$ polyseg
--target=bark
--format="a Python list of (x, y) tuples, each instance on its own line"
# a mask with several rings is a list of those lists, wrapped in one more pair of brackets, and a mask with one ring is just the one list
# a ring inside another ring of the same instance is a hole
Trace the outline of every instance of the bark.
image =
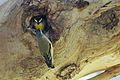
[[(95, 72), (101, 70), (109, 70), (114, 71), (114, 70), (113, 70), (109, 68), (117, 65), (120, 64), (120, 25), (119, 27), (120, 21), (119, 23), (120, 15), (119, 17), (120, 11), (120, 3), (109, 3), (109, 0), (99, 0), (99, 2), (95, 3), (87, 4), (80, 6), (82, 5), (77, 5), (73, 3), (66, 3), (60, 2), (56, 0), (43, 0), (39, 1), (35, 0), (9, 0), (9, 1), (0, 7), (0, 79), (3, 80), (77, 80), (77, 79), (93, 72)], [(44, 62), (39, 52), (35, 37), (31, 32), (26, 29), (29, 25), (29, 21), (31, 17), (39, 14), (45, 14), (48, 16), (48, 20), (50, 28), (49, 32), (47, 34), (54, 46), (54, 59), (55, 69), (48, 69), (48, 68)], [(104, 77), (107, 77), (108, 73), (104, 72), (106, 73), (103, 73)], [(113, 77), (114, 76), (110, 76), (109, 78)], [(117, 74), (116, 70), (117, 75), (120, 73), (118, 72)], [(112, 75), (114, 74), (109, 74)], [(100, 78), (102, 77), (97, 77)]]

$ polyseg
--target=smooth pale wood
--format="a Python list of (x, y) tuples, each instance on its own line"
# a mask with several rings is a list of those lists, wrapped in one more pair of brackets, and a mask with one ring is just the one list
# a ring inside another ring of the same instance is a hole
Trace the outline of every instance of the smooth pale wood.
[(98, 80), (96, 79), (109, 80), (110, 78), (117, 77), (115, 76), (120, 75), (120, 65), (116, 65), (116, 66), (109, 68), (107, 69), (109, 70), (107, 70), (103, 73), (98, 76), (95, 77), (90, 79), (91, 80)]

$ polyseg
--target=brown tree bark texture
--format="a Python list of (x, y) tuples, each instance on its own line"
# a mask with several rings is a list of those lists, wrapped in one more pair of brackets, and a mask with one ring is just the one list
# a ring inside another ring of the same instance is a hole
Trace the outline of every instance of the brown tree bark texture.
[[(51, 10), (52, 11), (48, 14), (49, 18), (49, 19), (53, 20), (53, 22), (58, 24), (56, 28), (53, 24), (50, 25), (58, 31), (59, 37), (55, 43), (54, 44), (54, 59), (55, 69), (48, 69), (48, 68), (42, 59), (42, 58), (37, 47), (36, 39), (35, 38), (32, 34), (28, 32), (24, 32), (21, 25), (22, 23), (22, 14), (25, 12), (23, 11), (25, 7), (20, 6), (25, 1), (21, 0), (11, 0), (4, 4), (5, 5), (0, 6), (0, 80), (76, 80), (79, 78), (96, 71), (103, 70), (109, 71), (114, 71), (114, 69), (110, 69), (110, 67), (117, 66), (117, 71), (115, 71), (115, 74), (110, 74), (111, 76), (110, 75), (109, 77), (109, 73), (104, 73), (99, 76), (104, 75), (104, 77), (99, 77), (92, 80), (98, 80), (96, 79), (102, 78), (106, 79), (105, 76), (108, 79), (116, 75), (119, 75), (120, 70), (118, 65), (120, 64), (120, 21), (119, 23), (120, 15), (120, 3), (111, 3), (107, 5), (104, 5), (110, 1), (108, 0), (101, 0), (97, 3), (92, 3), (88, 6), (81, 8), (74, 7), (68, 10), (67, 6), (66, 5), (62, 6), (57, 4), (60, 3), (55, 0), (45, 0), (49, 2), (47, 3), (49, 4), (53, 4), (50, 6)], [(64, 7), (67, 9), (61, 10), (60, 14), (58, 15), (57, 11), (53, 16), (52, 14), (60, 7)], [(34, 2), (37, 0), (33, 0), (33, 4), (37, 4)]]

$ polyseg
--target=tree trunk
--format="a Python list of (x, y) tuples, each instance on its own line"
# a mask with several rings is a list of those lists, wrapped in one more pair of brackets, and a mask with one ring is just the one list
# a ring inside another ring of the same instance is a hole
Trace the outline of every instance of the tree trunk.
[[(120, 62), (120, 25), (119, 18), (120, 20), (120, 2), (116, 3), (109, 3), (109, 0), (100, 0), (96, 3), (84, 4), (75, 4), (76, 2), (72, 3), (68, 1), (68, 2), (61, 1), (55, 0), (10, 0), (0, 7), (0, 79), (3, 80), (76, 80), (90, 73), (102, 70), (106, 70), (106, 72), (90, 80), (95, 80), (101, 78), (105, 79), (105, 80), (120, 74), (119, 66)], [(47, 34), (54, 46), (54, 61), (55, 69), (49, 69), (44, 62), (41, 56), (37, 45), (35, 36), (29, 31), (26, 29), (29, 25), (29, 19), (33, 16), (41, 14), (46, 14), (48, 18), (48, 22), (51, 28)], [(118, 71), (113, 71), (115, 67)], [(116, 74), (110, 74), (109, 72), (114, 73)], [(78, 0), (73, 0), (76, 1)]]

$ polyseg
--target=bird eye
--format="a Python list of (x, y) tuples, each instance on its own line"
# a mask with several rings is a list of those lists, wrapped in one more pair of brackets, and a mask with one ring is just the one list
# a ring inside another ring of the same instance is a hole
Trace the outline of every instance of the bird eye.
[(40, 23), (42, 21), (42, 17), (39, 21)]
[(35, 19), (34, 18), (35, 22), (39, 22)]

